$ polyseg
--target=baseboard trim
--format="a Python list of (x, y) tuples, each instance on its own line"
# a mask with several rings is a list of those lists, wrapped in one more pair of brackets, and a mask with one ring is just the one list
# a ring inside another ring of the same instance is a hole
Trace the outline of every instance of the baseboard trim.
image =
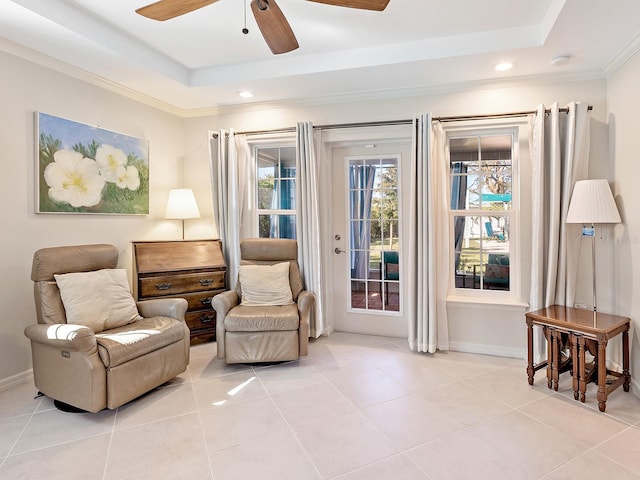
[(33, 370), (31, 369), (26, 371), (0, 380), (0, 390), (6, 389), (23, 382), (26, 380), (33, 380)]
[(637, 381), (632, 378), (631, 379), (631, 389), (630, 387), (631, 393), (633, 393), (636, 397), (640, 398), (640, 382)]
[(516, 348), (493, 345), (481, 344), (462, 342), (450, 342), (449, 343), (450, 350), (459, 352), (479, 354), (521, 359), (526, 359), (526, 348)]

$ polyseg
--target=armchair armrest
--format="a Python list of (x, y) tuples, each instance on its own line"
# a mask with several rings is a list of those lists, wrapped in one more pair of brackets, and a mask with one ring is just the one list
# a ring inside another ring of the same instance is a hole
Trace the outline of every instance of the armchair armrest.
[(164, 316), (174, 318), (178, 320), (184, 321), (184, 317), (188, 307), (188, 302), (183, 298), (161, 298), (157, 299), (153, 299), (140, 301), (136, 302), (140, 315), (144, 317)]
[(225, 316), (231, 309), (239, 304), (240, 300), (236, 291), (234, 290), (230, 290), (216, 295), (212, 300), (212, 306), (216, 311), (217, 315)]
[(236, 290), (229, 290), (214, 296), (212, 302), (212, 306), (216, 312), (216, 332), (217, 354), (217, 358), (225, 358), (226, 353), (225, 340), (225, 330), (224, 321), (226, 316), (231, 309), (239, 304), (240, 300)]
[(304, 290), (299, 293), (297, 301), (300, 321), (299, 332), (299, 352), (301, 356), (308, 355), (308, 340), (310, 328), (310, 314), (315, 302), (315, 296), (312, 292)]
[(87, 355), (97, 352), (97, 342), (93, 331), (88, 327), (80, 325), (70, 324), (37, 324), (26, 326), (24, 333), (31, 341), (67, 350), (75, 350)]
[(297, 302), (299, 312), (303, 316), (308, 316), (311, 309), (315, 303), (315, 296), (312, 292), (304, 290), (300, 292)]

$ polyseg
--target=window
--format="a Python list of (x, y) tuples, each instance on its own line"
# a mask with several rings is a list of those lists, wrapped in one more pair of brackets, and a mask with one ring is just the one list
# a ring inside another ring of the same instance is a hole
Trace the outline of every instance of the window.
[(457, 132), (448, 137), (450, 176), (450, 226), (453, 256), (452, 261), (454, 288), (461, 292), (466, 290), (510, 292), (513, 288), (513, 258), (514, 192), (515, 185), (513, 172), (517, 148), (517, 129), (484, 132), (480, 134), (471, 132)]
[(296, 174), (296, 156), (295, 147), (280, 147), (256, 148), (255, 152), (257, 176), (257, 191), (256, 196), (257, 202), (258, 236), (262, 238), (296, 238), (296, 207), (297, 203)]

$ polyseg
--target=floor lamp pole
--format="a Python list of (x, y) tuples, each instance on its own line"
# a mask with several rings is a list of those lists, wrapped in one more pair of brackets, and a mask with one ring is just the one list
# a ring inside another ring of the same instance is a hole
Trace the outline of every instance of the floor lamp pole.
[(592, 241), (592, 266), (593, 282), (592, 286), (593, 300), (593, 327), (596, 327), (597, 314), (596, 305), (596, 253), (595, 255), (596, 243), (595, 227), (592, 223), (591, 228), (593, 232)]

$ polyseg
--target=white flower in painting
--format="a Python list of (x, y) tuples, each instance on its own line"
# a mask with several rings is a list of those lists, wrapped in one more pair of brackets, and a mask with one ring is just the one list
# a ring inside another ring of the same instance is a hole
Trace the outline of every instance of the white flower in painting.
[(123, 150), (119, 149), (107, 144), (103, 144), (96, 150), (96, 161), (100, 168), (100, 172), (101, 174), (107, 182), (116, 182), (118, 174), (118, 169), (121, 167), (126, 167), (128, 160), (126, 155)]
[(49, 188), (49, 195), (55, 202), (68, 203), (74, 207), (89, 207), (99, 203), (105, 182), (100, 173), (99, 165), (92, 159), (84, 157), (81, 153), (70, 150), (57, 150), (54, 155), (54, 161), (47, 165), (44, 172), (44, 178)]
[(117, 171), (116, 178), (115, 182), (117, 186), (122, 189), (128, 188), (130, 190), (134, 191), (138, 189), (140, 185), (140, 180), (137, 168), (133, 166), (123, 167), (125, 166), (120, 166)]

